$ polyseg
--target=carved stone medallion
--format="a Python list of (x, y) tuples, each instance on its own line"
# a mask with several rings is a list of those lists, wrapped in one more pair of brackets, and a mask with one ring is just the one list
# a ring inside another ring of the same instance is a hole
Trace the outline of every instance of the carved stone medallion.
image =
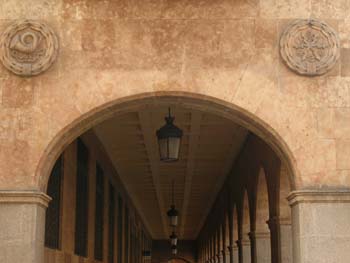
[(304, 75), (313, 76), (325, 74), (327, 72), (335, 65), (340, 55), (339, 44), (339, 40), (336, 32), (329, 26), (326, 23), (315, 20), (297, 20), (289, 25), (281, 36), (280, 43), (280, 52), (283, 59), (287, 66), (297, 73)]
[(16, 74), (22, 76), (32, 76), (37, 75), (47, 70), (53, 63), (56, 60), (58, 52), (58, 40), (52, 29), (45, 24), (41, 22), (30, 20), (22, 20), (14, 23), (7, 28), (0, 38), (0, 59), (6, 68)]

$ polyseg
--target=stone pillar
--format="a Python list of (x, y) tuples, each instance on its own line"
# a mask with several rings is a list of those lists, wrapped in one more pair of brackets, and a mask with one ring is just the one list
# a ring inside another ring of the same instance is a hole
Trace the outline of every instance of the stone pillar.
[(228, 255), (229, 253), (228, 257), (228, 261), (226, 262), (230, 263), (234, 263), (233, 252), (233, 247), (232, 246), (228, 246)]
[(233, 257), (234, 263), (238, 263), (239, 261), (239, 249), (237, 243), (233, 248)]
[(241, 241), (242, 249), (243, 259), (243, 263), (251, 263), (251, 245), (250, 240), (246, 239), (245, 239)]
[(229, 255), (228, 250), (224, 250), (226, 249), (222, 250), (222, 255), (223, 263), (229, 263)]
[(50, 198), (44, 193), (32, 191), (0, 191), (0, 263), (44, 263), (44, 245), (45, 223), (45, 211), (48, 205)]
[[(282, 244), (281, 242), (281, 223), (285, 223), (283, 221), (276, 216), (274, 216), (267, 221), (270, 231), (270, 237), (271, 257), (271, 263), (278, 263), (282, 262), (284, 263), (285, 261), (282, 261), (281, 253), (281, 249), (286, 250), (284, 246), (283, 249), (281, 245), (289, 245), (287, 244), (288, 240), (283, 240), (287, 243), (286, 244)], [(293, 242), (289, 242), (290, 247), (292, 243)], [(286, 238), (286, 236), (283, 237)], [(288, 239), (291, 240), (291, 238)]]
[(217, 262), (219, 263), (223, 263), (223, 258), (221, 253), (220, 252), (217, 256)]
[(270, 233), (268, 232), (258, 233), (260, 232), (256, 232), (252, 234), (255, 241), (256, 251), (256, 262), (259, 263), (271, 263), (271, 244)]
[(293, 255), (293, 263), (327, 263), (331, 262), (344, 263), (348, 263), (350, 256), (350, 190), (327, 191), (315, 190), (296, 191), (291, 193), (288, 199), (292, 208)]
[(289, 219), (280, 219), (279, 222), (280, 243), (280, 245), (281, 263), (292, 263), (293, 261), (293, 256), (292, 235), (292, 229), (291, 220)]
[(225, 255), (226, 263), (230, 263), (230, 248), (229, 245), (224, 253), (225, 253)]

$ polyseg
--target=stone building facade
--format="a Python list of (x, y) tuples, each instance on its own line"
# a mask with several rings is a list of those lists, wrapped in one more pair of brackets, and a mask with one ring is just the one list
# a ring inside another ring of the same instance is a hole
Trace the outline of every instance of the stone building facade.
[[(96, 230), (93, 221), (89, 222), (87, 257), (74, 256), (73, 236), (76, 217), (65, 210), (75, 198), (74, 177), (60, 200), (62, 204), (60, 236), (66, 235), (58, 249), (45, 248), (45, 225), (46, 211), (51, 199), (47, 194), (50, 176), (58, 158), (71, 154), (63, 168), (66, 173), (74, 174), (74, 145), (79, 137), (84, 141), (94, 127), (113, 117), (170, 105), (217, 116), (243, 127), (249, 133), (215, 200), (196, 240), (195, 262), (292, 262), (296, 263), (329, 262), (346, 263), (350, 255), (350, 37), (350, 0), (205, 0), (201, 1), (167, 0), (36, 0), (30, 1), (9, 0), (0, 2), (0, 97), (0, 263), (93, 262), (94, 237), (90, 236)], [(107, 159), (112, 157), (105, 154), (104, 162), (112, 183), (123, 198), (132, 215), (129, 222), (138, 226), (135, 244), (143, 244), (136, 256), (128, 249), (129, 258), (114, 262), (143, 262), (151, 259), (138, 254), (149, 249), (152, 237), (130, 194), (119, 182), (117, 173)], [(106, 221), (103, 260), (107, 259), (109, 225)], [(91, 151), (96, 161), (99, 147), (94, 145)], [(143, 243), (139, 233), (145, 233), (148, 241)], [(95, 210), (88, 210), (92, 219)], [(94, 141), (88, 138), (86, 146)]]

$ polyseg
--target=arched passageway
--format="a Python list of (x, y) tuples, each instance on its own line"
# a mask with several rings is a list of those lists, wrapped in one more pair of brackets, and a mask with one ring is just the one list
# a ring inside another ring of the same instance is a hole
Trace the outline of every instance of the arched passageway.
[[(294, 263), (315, 262), (346, 262), (350, 256), (349, 199), (350, 172), (349, 97), (348, 1), (250, 1), (193, 1), (37, 0), (33, 1), (7, 0), (0, 10), (0, 28), (5, 29), (17, 19), (37, 19), (48, 25), (59, 38), (59, 50), (57, 59), (50, 69), (36, 77), (20, 78), (0, 65), (0, 262), (9, 263), (45, 262), (55, 262), (103, 261), (125, 263), (150, 260), (149, 251), (155, 252), (155, 240), (168, 239), (171, 229), (166, 223), (166, 210), (171, 202), (171, 181), (175, 181), (174, 205), (182, 212), (177, 233), (182, 241), (189, 239), (179, 251), (191, 251), (186, 255), (200, 262), (235, 261), (242, 263), (247, 257), (243, 246), (249, 242), (251, 262), (259, 261), (259, 240), (262, 224), (259, 201), (261, 189), (258, 185), (260, 168), (265, 172), (268, 196), (268, 225), (271, 262), (290, 262), (293, 253)], [(339, 32), (339, 45), (333, 46), (342, 57), (331, 72), (314, 78), (296, 75), (279, 60), (279, 40), (290, 20), (310, 17), (329, 22), (333, 37)], [(154, 132), (163, 122), (164, 108), (172, 107), (184, 134), (180, 162), (173, 166), (158, 163)], [(246, 215), (250, 215), (249, 238), (245, 229)], [(229, 228), (228, 241), (222, 231), (223, 225)], [(249, 200), (248, 212), (244, 210), (245, 199)], [(18, 56), (13, 54), (20, 61), (29, 55)], [(32, 58), (43, 55), (41, 49)], [(106, 129), (105, 121), (110, 121), (111, 127)], [(295, 241), (292, 247), (289, 236)]]
[[(47, 239), (56, 234), (57, 244), (46, 250), (46, 258), (56, 263), (59, 253), (57, 249), (69, 254), (71, 259), (82, 257), (96, 257), (96, 251), (110, 259), (129, 260), (133, 263), (144, 261), (142, 251), (152, 250), (153, 260), (159, 261), (162, 253), (169, 254), (168, 242), (161, 243), (160, 240), (166, 240), (170, 230), (164, 217), (166, 205), (170, 205), (171, 182), (175, 182), (175, 202), (182, 213), (178, 232), (183, 248), (179, 249), (180, 257), (184, 250), (191, 261), (205, 262), (209, 260), (217, 262), (268, 262), (265, 256), (259, 254), (261, 246), (257, 239), (262, 230), (268, 229), (269, 211), (267, 192), (267, 185), (264, 174), (258, 176), (251, 173), (247, 178), (246, 154), (251, 154), (253, 150), (261, 151), (256, 159), (262, 161), (272, 159), (276, 170), (280, 159), (269, 146), (250, 131), (228, 118), (227, 114), (219, 115), (217, 110), (212, 113), (204, 110), (196, 103), (176, 103), (166, 97), (156, 105), (146, 99), (143, 104), (133, 104), (125, 110), (108, 115), (108, 119), (100, 117), (103, 121), (84, 134), (65, 149), (59, 160), (63, 160), (64, 179), (58, 190), (62, 189), (62, 197), (55, 197), (58, 181), (55, 167), (51, 173), (48, 190), (54, 200), (47, 213), (46, 232)], [(166, 108), (170, 104), (177, 123), (185, 132), (179, 159), (178, 163), (162, 165), (158, 156), (155, 134), (156, 127), (160, 127)], [(75, 210), (75, 214), (66, 214), (75, 207), (84, 207), (89, 218), (95, 218), (91, 222), (84, 220), (84, 210)], [(60, 212), (52, 213), (56, 198), (61, 200)], [(62, 225), (53, 224), (56, 214), (61, 213)], [(256, 213), (251, 209), (256, 195)], [(79, 247), (79, 240), (86, 240), (85, 246)], [(75, 217), (76, 227), (72, 227), (72, 221)], [(85, 179), (79, 178), (85, 170)], [(79, 230), (78, 225), (84, 227), (85, 223), (85, 230)], [(67, 202), (72, 196), (75, 202)], [(231, 184), (237, 184), (233, 189)], [(82, 233), (77, 237), (77, 231)], [(266, 225), (261, 228), (263, 221)], [(213, 175), (220, 168), (220, 172)], [(86, 168), (82, 167), (85, 161)]]

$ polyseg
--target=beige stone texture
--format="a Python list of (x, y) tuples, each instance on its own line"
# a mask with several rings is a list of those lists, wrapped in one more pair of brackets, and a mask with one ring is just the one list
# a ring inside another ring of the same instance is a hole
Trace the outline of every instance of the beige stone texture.
[(271, 261), (271, 248), (270, 233), (254, 233), (254, 237), (256, 246), (256, 253), (257, 263), (270, 263)]
[[(49, 174), (54, 162), (63, 149), (83, 132), (115, 114), (160, 103), (181, 105), (200, 109), (223, 116), (237, 122), (262, 138), (274, 149), (284, 162), (292, 180), (291, 187), (295, 189), (314, 188), (350, 188), (350, 137), (349, 51), (349, 16), (350, 2), (346, 0), (285, 0), (191, 1), (85, 0), (7, 0), (0, 5), (0, 27), (1, 31), (14, 20), (27, 18), (43, 20), (51, 26), (59, 37), (60, 50), (57, 62), (44, 74), (30, 79), (23, 79), (13, 75), (0, 65), (0, 190), (45, 189)], [(280, 36), (287, 24), (295, 19), (311, 17), (326, 21), (339, 33), (342, 50), (340, 62), (333, 70), (322, 76), (313, 78), (299, 76), (289, 70), (282, 62), (279, 56), (278, 43)], [(343, 220), (348, 210), (346, 204), (314, 205), (297, 204), (292, 215), (302, 228), (311, 222), (327, 224), (334, 238), (325, 233), (328, 242), (343, 240), (326, 215), (340, 215), (337, 220), (347, 229)], [(316, 231), (312, 228), (297, 230), (314, 232), (302, 232), (301, 242), (295, 250), (306, 249), (295, 262), (331, 262), (327, 255), (321, 255), (314, 245), (323, 240), (311, 240)], [(349, 249), (343, 241), (344, 247), (331, 247), (335, 250), (323, 250), (336, 257)], [(44, 212), (35, 205), (27, 205), (36, 207), (22, 209), (42, 218)], [(66, 225), (62, 234), (71, 237), (73, 229)], [(72, 251), (72, 244), (67, 243), (65, 249)], [(68, 215), (62, 220), (71, 220), (75, 215)], [(73, 193), (65, 193), (65, 198), (71, 198)], [(341, 263), (348, 256), (334, 260)], [(10, 204), (0, 209), (11, 210)], [(312, 210), (318, 217), (307, 213)]]
[(318, 262), (322, 263), (329, 262), (338, 262), (342, 263), (348, 262), (349, 254), (350, 234), (348, 225), (350, 196), (348, 191), (309, 191), (305, 190), (301, 191), (292, 192), (289, 198), (292, 210), (293, 254), (293, 262), (300, 262), (305, 263)]
[(279, 228), (280, 234), (280, 240), (281, 248), (280, 246), (281, 252), (281, 262), (286, 263), (292, 263), (293, 261), (293, 250), (292, 231), (292, 226), (290, 222), (285, 224), (280, 224), (280, 230)]
[[(239, 262), (239, 253), (238, 248), (236, 245), (233, 249), (233, 254), (234, 262)], [(230, 262), (227, 258), (226, 262)]]
[(243, 263), (250, 263), (251, 261), (251, 247), (250, 242), (249, 240), (245, 240), (243, 241), (242, 242), (242, 251)]
[[(0, 11), (0, 28), (5, 28), (12, 20), (26, 17), (45, 20), (59, 34), (60, 50), (58, 60), (49, 71), (33, 79), (18, 79), (1, 66), (1, 119), (0, 134), (1, 142), (0, 165), (1, 169), (0, 180), (2, 189), (44, 188), (53, 158), (46, 159), (49, 152), (53, 157), (81, 131), (90, 127), (104, 118), (100, 110), (112, 105), (119, 109), (118, 102), (144, 97), (162, 100), (162, 95), (172, 97), (174, 102), (180, 94), (186, 98), (198, 98), (194, 103), (207, 110), (223, 114), (215, 109), (221, 104), (233, 110), (231, 117), (267, 140), (283, 158), (287, 159), (297, 187), (311, 187), (315, 184), (332, 187), (349, 185), (349, 180), (338, 181), (337, 175), (346, 173), (347, 169), (340, 170), (332, 156), (338, 156), (335, 145), (344, 138), (342, 134), (336, 134), (326, 142), (322, 137), (324, 131), (332, 132), (332, 127), (323, 122), (320, 132), (319, 114), (328, 115), (334, 110), (343, 111), (350, 106), (349, 83), (346, 77), (348, 62), (345, 55), (340, 62), (341, 74), (337, 70), (318, 78), (308, 78), (297, 76), (281, 63), (278, 53), (278, 41), (284, 25), (294, 19), (313, 16), (326, 21), (339, 31), (343, 48), (347, 47), (348, 37), (346, 33), (348, 1), (274, 0), (255, 1), (251, 0), (233, 1), (157, 1), (96, 1), (70, 0), (52, 1), (36, 0), (29, 3), (16, 0), (11, 0), (2, 5)], [(341, 129), (347, 129), (350, 124), (344, 122)], [(141, 108), (144, 103), (141, 99), (138, 104)], [(323, 155), (324, 148), (328, 151), (327, 156)], [(192, 99), (187, 104), (192, 105)]]
[(48, 196), (40, 192), (32, 191), (0, 191), (0, 262), (7, 263), (33, 262), (40, 263), (44, 263), (44, 243), (45, 211), (50, 199)]

